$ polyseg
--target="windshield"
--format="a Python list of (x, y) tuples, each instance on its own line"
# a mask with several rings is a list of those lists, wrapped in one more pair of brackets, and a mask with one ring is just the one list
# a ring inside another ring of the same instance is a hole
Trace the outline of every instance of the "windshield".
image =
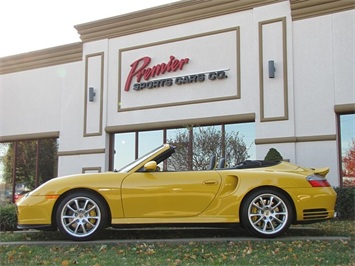
[(151, 156), (161, 149), (165, 147), (165, 145), (162, 145), (157, 148), (151, 151), (139, 158), (129, 164), (125, 166), (119, 170), (117, 171), (120, 172), (128, 172), (132, 169)]

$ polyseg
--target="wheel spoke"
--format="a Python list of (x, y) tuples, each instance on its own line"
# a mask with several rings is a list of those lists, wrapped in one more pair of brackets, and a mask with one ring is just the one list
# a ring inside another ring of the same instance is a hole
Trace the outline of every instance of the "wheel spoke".
[(95, 224), (91, 223), (90, 220), (87, 220), (86, 222), (89, 226), (94, 227), (95, 227)]
[(283, 202), (280, 201), (275, 204), (277, 205), (271, 206), (269, 207), (273, 210), (274, 210)]
[(87, 232), (86, 228), (83, 224), (81, 225), (83, 232), (83, 234), (87, 234)]
[(265, 231), (270, 231), (270, 229), (268, 229), (268, 223), (270, 225), (271, 229), (271, 231), (275, 231), (275, 228), (272, 222), (271, 221), (267, 221), (265, 224), (264, 230), (265, 229), (264, 231), (267, 232)]
[(257, 220), (253, 222), (253, 224), (257, 224), (261, 222), (263, 220), (263, 216), (259, 214), (255, 214), (250, 216), (252, 217), (256, 218), (254, 217), (259, 218)]
[(91, 213), (89, 212), (93, 210), (97, 207), (96, 206), (92, 206), (91, 208), (85, 211), (85, 215), (87, 213)]
[(73, 221), (69, 221), (69, 223), (66, 223), (66, 227), (68, 227), (72, 225), (72, 224), (77, 222), (77, 220), (75, 219), (71, 220)]
[(263, 220), (263, 217), (259, 215), (261, 217), (254, 222), (252, 223), (255, 225), (259, 223)]
[(96, 220), (100, 219), (100, 216), (87, 216), (86, 220), (87, 218), (87, 220), (91, 219), (95, 219)]
[(280, 213), (275, 213), (273, 217), (278, 220), (283, 222), (287, 216), (288, 215), (287, 212), (278, 212)]
[(75, 219), (76, 216), (74, 215), (65, 215), (61, 217), (64, 219)]
[(259, 197), (255, 202), (261, 203), (259, 204), (261, 208), (264, 208), (265, 206), (264, 199), (261, 197)]
[(80, 205), (77, 199), (74, 201), (76, 208), (77, 211), (80, 210)]
[(279, 223), (279, 224), (283, 224), (284, 222), (284, 221), (279, 219), (279, 218), (275, 216), (274, 215), (273, 220), (277, 220), (275, 221)]
[[(86, 209), (87, 207), (89, 202), (90, 201), (86, 200), (83, 207), (82, 206), (82, 210), (87, 210)], [(95, 208), (95, 206), (92, 207)], [(86, 212), (87, 211), (85, 211), (85, 212)]]
[(76, 213), (78, 211), (74, 209), (69, 205), (66, 207), (72, 211), (72, 212)]
[(269, 204), (267, 206), (268, 208), (272, 208), (271, 207), (273, 203), (274, 198), (272, 195), (269, 200)]
[(259, 210), (260, 210), (264, 209), (258, 205), (260, 204), (257, 204), (253, 202), (254, 203), (252, 203), (254, 207), (255, 207)]

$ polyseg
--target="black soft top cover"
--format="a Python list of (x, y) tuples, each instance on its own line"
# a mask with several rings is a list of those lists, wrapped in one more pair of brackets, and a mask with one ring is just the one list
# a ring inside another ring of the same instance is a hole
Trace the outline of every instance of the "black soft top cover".
[(235, 169), (244, 169), (255, 168), (268, 167), (276, 165), (282, 163), (279, 161), (273, 161), (255, 160), (247, 160), (245, 161), (238, 164), (236, 164), (238, 165), (232, 168)]

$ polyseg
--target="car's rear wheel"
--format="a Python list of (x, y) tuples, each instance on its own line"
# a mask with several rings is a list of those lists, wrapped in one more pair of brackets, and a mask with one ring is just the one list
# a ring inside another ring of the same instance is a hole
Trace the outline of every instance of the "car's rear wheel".
[(82, 191), (71, 193), (62, 199), (57, 209), (56, 220), (59, 230), (72, 240), (91, 240), (105, 228), (107, 220), (107, 212), (105, 209), (105, 205), (100, 197), (93, 193)]
[(288, 229), (291, 223), (293, 214), (292, 211), (292, 205), (286, 196), (282, 193), (272, 189), (262, 189), (254, 192), (248, 195), (242, 207), (241, 219), (244, 226), (249, 232), (256, 236), (266, 238), (270, 238), (279, 236)]

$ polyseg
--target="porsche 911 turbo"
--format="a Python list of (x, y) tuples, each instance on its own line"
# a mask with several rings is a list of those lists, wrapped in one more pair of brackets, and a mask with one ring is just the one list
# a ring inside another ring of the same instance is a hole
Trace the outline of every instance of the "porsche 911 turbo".
[(336, 193), (325, 178), (330, 168), (305, 168), (286, 162), (272, 162), (257, 160), (248, 160), (233, 166), (225, 167), (223, 157), (218, 163), (213, 155), (209, 169), (194, 171), (171, 171), (167, 166), (175, 151), (175, 146), (168, 144), (164, 144), (117, 171), (113, 172), (71, 175), (52, 179), (25, 195), (16, 202), (19, 229), (59, 230), (70, 239), (81, 241), (95, 239), (106, 227), (182, 226), (234, 226), (239, 224), (254, 236), (265, 238), (279, 237), (293, 224), (318, 222), (333, 218), (335, 214)]

